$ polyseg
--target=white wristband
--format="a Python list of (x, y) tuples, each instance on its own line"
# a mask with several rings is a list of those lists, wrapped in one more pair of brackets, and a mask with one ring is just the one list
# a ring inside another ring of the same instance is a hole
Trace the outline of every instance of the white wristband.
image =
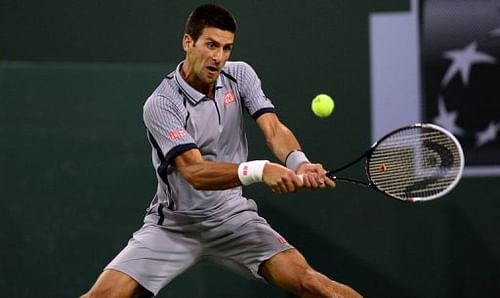
[(255, 161), (250, 161), (239, 164), (238, 169), (238, 176), (240, 181), (242, 185), (247, 185), (259, 182), (263, 182), (262, 181), (263, 172), (265, 164), (269, 162), (268, 160), (253, 160)]
[(297, 172), (298, 169), (301, 164), (306, 162), (309, 163), (309, 161), (305, 154), (301, 151), (299, 150), (295, 150), (291, 152), (290, 152), (286, 158), (285, 163), (286, 167), (290, 169), (294, 172)]

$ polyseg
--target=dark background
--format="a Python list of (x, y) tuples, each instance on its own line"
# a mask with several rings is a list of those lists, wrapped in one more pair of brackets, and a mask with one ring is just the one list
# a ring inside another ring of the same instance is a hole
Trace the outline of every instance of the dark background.
[[(1, 0), (0, 6), (0, 288), (2, 297), (75, 297), (88, 290), (106, 264), (119, 252), (142, 222), (143, 214), (155, 191), (156, 184), (142, 118), (142, 104), (160, 81), (183, 57), (181, 40), (185, 17), (201, 1), (65, 1)], [(465, 179), (445, 198), (423, 204), (405, 204), (359, 187), (342, 184), (334, 190), (277, 195), (262, 185), (249, 186), (245, 193), (257, 201), (262, 215), (292, 243), (302, 251), (314, 267), (335, 279), (349, 284), (368, 297), (500, 297), (500, 259), (498, 177)], [(263, 88), (276, 105), (282, 120), (296, 133), (309, 157), (333, 168), (354, 157), (370, 145), (368, 14), (372, 12), (409, 10), (409, 1), (219, 1), (236, 15), (239, 26), (232, 60), (245, 60), (254, 66), (263, 81)], [(292, 297), (278, 289), (225, 272), (215, 267), (202, 265), (189, 270), (162, 291), (158, 297)], [(316, 119), (310, 111), (310, 100), (316, 93), (328, 93), (335, 97), (337, 106), (332, 118)], [(251, 158), (272, 158), (254, 125), (250, 125)]]

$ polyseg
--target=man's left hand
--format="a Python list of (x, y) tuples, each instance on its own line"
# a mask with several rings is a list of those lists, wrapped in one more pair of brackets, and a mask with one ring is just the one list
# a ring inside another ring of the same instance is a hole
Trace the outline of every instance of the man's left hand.
[(336, 186), (336, 182), (326, 176), (326, 171), (321, 164), (313, 163), (304, 163), (297, 169), (297, 174), (301, 176), (303, 181), (303, 188), (316, 189), (328, 187), (332, 188)]

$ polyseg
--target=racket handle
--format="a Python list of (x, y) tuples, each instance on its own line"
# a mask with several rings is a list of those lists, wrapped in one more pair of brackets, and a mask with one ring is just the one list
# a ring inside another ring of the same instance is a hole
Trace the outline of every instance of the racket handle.
[(325, 173), (325, 175), (332, 180), (335, 181), (337, 180), (337, 178), (334, 174), (333, 172), (329, 171)]
[[(338, 180), (337, 179), (337, 177), (330, 172), (327, 172), (326, 175), (328, 178), (334, 181)], [(299, 175), (298, 176), (301, 181), (302, 183), (303, 181), (303, 176), (305, 175), (301, 174)]]

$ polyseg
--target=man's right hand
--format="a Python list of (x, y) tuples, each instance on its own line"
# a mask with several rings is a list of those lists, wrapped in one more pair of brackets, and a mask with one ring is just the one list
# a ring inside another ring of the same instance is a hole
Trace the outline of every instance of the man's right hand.
[(298, 190), (303, 187), (303, 182), (301, 178), (291, 170), (279, 164), (270, 162), (265, 165), (263, 173), (263, 177), (262, 181), (271, 188), (273, 192), (283, 193), (287, 193), (294, 192)]

